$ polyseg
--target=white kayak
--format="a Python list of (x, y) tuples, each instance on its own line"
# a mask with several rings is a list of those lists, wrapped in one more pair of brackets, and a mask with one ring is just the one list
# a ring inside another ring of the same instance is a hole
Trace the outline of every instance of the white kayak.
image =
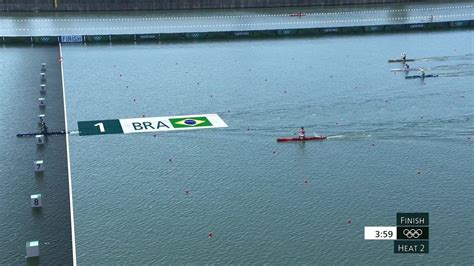
[(411, 68), (407, 69), (403, 68), (394, 68), (396, 69), (391, 69), (392, 72), (406, 72), (415, 71), (430, 70), (429, 68)]

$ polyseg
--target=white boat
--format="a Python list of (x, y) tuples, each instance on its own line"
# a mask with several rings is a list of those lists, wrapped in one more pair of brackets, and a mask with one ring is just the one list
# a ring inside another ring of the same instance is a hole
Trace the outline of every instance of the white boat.
[(407, 72), (414, 71), (429, 70), (429, 68), (407, 68), (409, 69), (401, 68), (394, 68), (396, 69), (392, 69), (389, 71), (396, 72)]

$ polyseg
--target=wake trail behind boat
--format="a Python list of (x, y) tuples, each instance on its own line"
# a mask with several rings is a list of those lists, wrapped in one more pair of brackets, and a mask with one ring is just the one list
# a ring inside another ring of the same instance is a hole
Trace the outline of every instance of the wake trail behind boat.
[(355, 133), (344, 133), (346, 134), (328, 135), (327, 138), (329, 140), (331, 139), (336, 140), (358, 140), (371, 138), (372, 136), (371, 134)]
[(457, 72), (445, 73), (441, 73), (437, 76), (442, 77), (452, 77), (469, 76), (474, 76), (474, 71), (459, 71)]
[(466, 54), (464, 55), (460, 55), (442, 56), (431, 57), (419, 58), (415, 60), (424, 61), (441, 61), (460, 60), (473, 60), (474, 58), (474, 54)]
[(333, 136), (327, 136), (327, 139), (338, 139), (343, 138), (346, 136), (344, 135), (335, 135)]

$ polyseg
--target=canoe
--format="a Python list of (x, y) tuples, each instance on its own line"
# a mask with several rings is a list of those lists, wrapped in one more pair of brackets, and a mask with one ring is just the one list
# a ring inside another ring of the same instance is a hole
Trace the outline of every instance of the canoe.
[(405, 76), (405, 79), (411, 79), (422, 78), (434, 77), (438, 77), (438, 75), (429, 74), (427, 75), (426, 75), (423, 77), (421, 75)]
[(411, 62), (416, 60), (414, 59), (404, 59), (406, 60), (400, 59), (390, 59), (389, 58), (388, 63), (393, 63), (402, 62), (400, 63), (407, 62)]
[(428, 68), (411, 68), (407, 69), (401, 68), (394, 68), (396, 69), (391, 69), (392, 72), (404, 72), (417, 71), (421, 71), (422, 69), (425, 70), (431, 70)]
[(67, 133), (64, 131), (60, 131), (56, 132), (52, 132), (44, 133), (39, 132), (33, 133), (22, 133), (15, 135), (18, 137), (33, 137), (37, 135), (44, 135), (48, 136), (59, 135), (64, 135)]
[(328, 138), (325, 136), (315, 136), (313, 137), (306, 137), (301, 139), (298, 137), (287, 137), (279, 138), (278, 137), (277, 142), (288, 142), (299, 141), (303, 141), (320, 140), (325, 140)]

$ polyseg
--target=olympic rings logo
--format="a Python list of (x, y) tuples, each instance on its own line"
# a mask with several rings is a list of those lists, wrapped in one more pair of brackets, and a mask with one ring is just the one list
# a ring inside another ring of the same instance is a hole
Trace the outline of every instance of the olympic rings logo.
[(424, 232), (420, 229), (405, 229), (404, 228), (403, 233), (407, 238), (412, 239), (410, 238), (415, 238), (415, 239), (420, 237), (423, 233)]

